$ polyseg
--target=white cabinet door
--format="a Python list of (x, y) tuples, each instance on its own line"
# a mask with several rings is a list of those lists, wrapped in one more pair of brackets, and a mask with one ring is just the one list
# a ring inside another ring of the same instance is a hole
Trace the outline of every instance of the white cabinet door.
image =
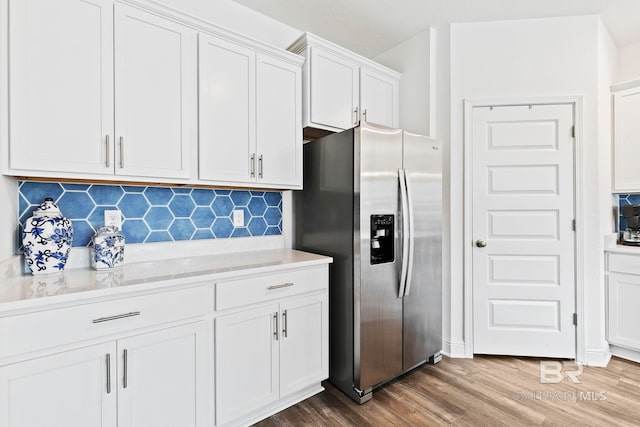
[(277, 400), (279, 396), (278, 349), (279, 332), (278, 323), (278, 304), (269, 305), (217, 318), (215, 324), (216, 420), (217, 425), (223, 425)]
[(255, 182), (256, 161), (255, 156), (255, 51), (245, 47), (207, 35), (199, 34), (199, 179), (204, 180), (239, 182)]
[(118, 427), (146, 427), (207, 426), (207, 407), (209, 399), (207, 392), (209, 379), (206, 367), (209, 359), (207, 343), (208, 335), (204, 322), (197, 323), (118, 340)]
[(281, 304), (281, 328), (282, 332), (280, 346), (280, 392), (283, 397), (290, 393), (294, 392), (319, 382), (328, 377), (328, 297), (326, 293), (297, 299)]
[(355, 63), (351, 62), (340, 56), (325, 51), (316, 47), (311, 47), (310, 60), (310, 72), (311, 76), (310, 87), (310, 119), (313, 123), (343, 129), (348, 129), (356, 126), (359, 120), (357, 108), (359, 103), (359, 66)]
[(624, 274), (609, 274), (607, 282), (608, 286), (608, 339), (610, 343), (636, 350), (640, 350), (640, 330), (638, 326), (640, 323), (640, 312), (638, 309), (638, 301), (640, 301), (640, 276)]
[(266, 55), (258, 54), (257, 59), (257, 93), (256, 97), (257, 113), (257, 144), (258, 166), (258, 183), (278, 185), (302, 185), (302, 134), (301, 111), (301, 71), (299, 67)]
[(142, 11), (135, 8), (115, 3), (115, 84), (116, 174), (142, 177), (189, 178), (192, 160), (191, 155), (196, 142), (197, 52), (196, 32), (179, 24)]
[(640, 81), (637, 87), (631, 88), (614, 93), (614, 192), (640, 191), (640, 169), (636, 161), (640, 156), (640, 116)]
[(60, 426), (69, 427), (116, 427), (116, 406), (117, 386), (115, 381), (116, 375), (116, 342), (111, 342), (0, 367), (0, 426), (7, 427)]
[(360, 70), (360, 98), (361, 118), (365, 121), (390, 127), (397, 128), (399, 124), (399, 80), (383, 75), (363, 66)]
[(109, 159), (113, 156), (113, 144), (107, 145), (107, 134), (113, 141), (113, 13), (111, 0), (10, 0), (9, 70), (10, 76), (10, 168), (17, 170), (44, 171), (101, 174), (113, 174), (113, 166)]

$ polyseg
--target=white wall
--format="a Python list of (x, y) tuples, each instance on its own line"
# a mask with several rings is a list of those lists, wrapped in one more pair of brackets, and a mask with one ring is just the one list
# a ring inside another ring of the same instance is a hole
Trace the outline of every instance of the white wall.
[[(578, 224), (584, 243), (584, 288), (588, 303), (584, 321), (586, 350), (590, 362), (597, 364), (605, 357), (605, 325), (600, 313), (604, 303), (603, 235), (609, 231), (603, 229), (603, 208), (610, 205), (610, 189), (600, 179), (607, 172), (600, 170), (608, 155), (601, 159), (610, 143), (605, 125), (599, 121), (602, 98), (602, 82), (609, 67), (600, 66), (601, 61), (612, 61), (611, 54), (599, 52), (610, 47), (604, 40), (601, 20), (596, 16), (555, 18), (463, 24), (451, 24), (451, 204), (458, 207), (451, 212), (451, 225), (463, 225), (463, 100), (474, 99), (579, 95), (583, 97), (583, 122), (582, 133), (583, 171), (578, 171), (582, 176), (585, 192), (582, 206), (576, 206), (583, 211), (584, 224)], [(463, 227), (453, 226), (451, 230), (451, 321), (449, 338), (452, 342), (469, 337), (463, 327), (462, 305), (463, 285), (460, 273), (463, 269)]]
[(617, 79), (616, 77), (616, 82), (638, 79), (640, 78), (640, 43), (629, 45), (619, 48), (618, 53), (619, 57)]
[(430, 135), (434, 132), (430, 129), (431, 122), (430, 118), (431, 82), (432, 73), (430, 69), (431, 63), (431, 30), (425, 30), (400, 44), (377, 56), (372, 60), (402, 73), (400, 84), (400, 103), (399, 107), (400, 119), (400, 128), (419, 134)]

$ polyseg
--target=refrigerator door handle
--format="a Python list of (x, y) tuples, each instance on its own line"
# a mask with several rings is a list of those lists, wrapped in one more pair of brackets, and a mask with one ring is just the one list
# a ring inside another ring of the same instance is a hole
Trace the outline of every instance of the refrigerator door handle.
[(414, 211), (413, 196), (409, 171), (405, 169), (404, 171), (405, 175), (405, 183), (407, 194), (408, 216), (409, 217), (408, 224), (408, 243), (409, 251), (408, 249), (407, 272), (406, 283), (404, 296), (408, 296), (410, 292), (414, 258), (415, 246), (415, 240), (414, 233), (415, 229), (414, 224)]
[(401, 276), (399, 286), (398, 298), (402, 298), (405, 293), (405, 289), (408, 270), (409, 246), (409, 220), (408, 216), (409, 212), (408, 201), (408, 197), (404, 169), (398, 169), (398, 174), (400, 187), (401, 203), (402, 229), (402, 251)]

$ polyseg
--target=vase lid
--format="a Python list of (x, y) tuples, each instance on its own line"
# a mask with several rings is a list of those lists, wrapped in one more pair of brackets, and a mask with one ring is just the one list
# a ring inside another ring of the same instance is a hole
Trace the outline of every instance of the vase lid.
[(52, 198), (45, 198), (38, 208), (37, 207), (33, 214), (35, 216), (47, 216), (52, 214), (57, 215), (62, 215), (60, 210)]

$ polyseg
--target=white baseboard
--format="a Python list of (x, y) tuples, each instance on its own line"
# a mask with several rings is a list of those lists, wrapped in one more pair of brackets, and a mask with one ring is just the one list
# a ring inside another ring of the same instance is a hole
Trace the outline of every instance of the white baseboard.
[(590, 366), (603, 367), (607, 366), (611, 357), (611, 353), (608, 345), (599, 349), (593, 349), (593, 348), (585, 350), (585, 357), (584, 364)]
[(463, 341), (453, 341), (448, 338), (443, 338), (443, 348), (441, 353), (451, 358), (467, 358), (465, 351), (465, 346)]
[(620, 347), (612, 344), (610, 346), (611, 350), (611, 354), (618, 357), (640, 363), (640, 351), (628, 349), (629, 348)]

